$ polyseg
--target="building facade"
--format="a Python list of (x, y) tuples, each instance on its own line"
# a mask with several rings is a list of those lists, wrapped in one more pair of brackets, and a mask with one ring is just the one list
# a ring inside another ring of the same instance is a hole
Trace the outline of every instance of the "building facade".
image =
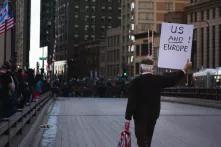
[(64, 59), (68, 60), (69, 76), (76, 76), (74, 77), (80, 76), (80, 72), (81, 68), (77, 69), (78, 68), (73, 68), (72, 60), (78, 61), (82, 60), (82, 62), (85, 60), (80, 53), (81, 48), (83, 43), (87, 44), (87, 43), (91, 41), (95, 41), (105, 39), (107, 30), (113, 27), (120, 26), (120, 15), (121, 11), (120, 7), (121, 1), (119, 0), (78, 0), (72, 1), (74, 0), (56, 0), (56, 17), (55, 32), (57, 33), (56, 46), (56, 59), (59, 60), (64, 60)]
[(41, 0), (40, 17), (40, 47), (42, 48), (46, 46), (48, 47), (48, 56), (47, 54), (48, 59), (47, 60), (49, 64), (51, 64), (53, 59), (54, 48), (55, 40), (55, 6), (56, 0), (46, 0), (48, 1)]
[[(9, 61), (14, 65), (16, 65), (17, 61), (17, 55), (18, 57), (17, 49), (15, 45), (16, 45), (16, 38), (18, 35), (16, 36), (16, 29), (15, 31), (16, 26), (13, 26), (12, 28), (8, 30), (5, 34), (3, 33), (0, 34), (0, 67), (6, 60), (7, 62)], [(9, 10), (12, 15), (16, 21), (17, 17), (16, 16), (17, 6), (16, 8), (17, 2), (11, 1), (9, 1)], [(24, 44), (26, 47), (26, 45), (29, 46), (29, 42), (24, 42), (24, 40), (20, 40), (25, 43)], [(4, 1), (5, 0), (0, 0), (0, 6), (1, 8)], [(28, 14), (27, 15), (23, 15), (23, 20)], [(22, 59), (24, 60), (25, 63), (26, 61), (26, 59)], [(27, 35), (30, 35), (26, 33), (25, 35), (29, 36)], [(29, 9), (28, 7), (26, 10)], [(27, 28), (28, 30), (28, 25)], [(26, 13), (28, 13), (27, 11)], [(23, 23), (25, 23), (24, 21)], [(27, 37), (26, 39), (28, 39)], [(26, 56), (25, 54), (24, 56)]]
[[(165, 21), (165, 17), (168, 12), (183, 11), (184, 11), (184, 8), (189, 2), (185, 0), (136, 0), (132, 0), (130, 6), (130, 19), (127, 20), (130, 21), (130, 27), (128, 32), (130, 32), (129, 36), (128, 49), (128, 59), (127, 63), (130, 68), (129, 70), (131, 71), (131, 76), (135, 76), (137, 70), (136, 69), (137, 59), (135, 58), (141, 58), (137, 56), (136, 55), (136, 48), (135, 37), (134, 35), (142, 33), (151, 34), (159, 34), (161, 27), (161, 23)], [(151, 49), (155, 49), (153, 50), (152, 50), (150, 55), (147, 56), (149, 56), (155, 60), (157, 60), (158, 55), (157, 46), (159, 46), (159, 42), (157, 41), (156, 42), (157, 43), (153, 43)], [(153, 40), (158, 40), (158, 36), (156, 36), (156, 39), (153, 35)], [(149, 37), (148, 42), (155, 42), (153, 41), (149, 40), (151, 39)]]
[(16, 1), (16, 30), (15, 45), (16, 63), (16, 65), (20, 68), (25, 68), (29, 67), (29, 60), (30, 42), (30, 24), (31, 6), (31, 0), (18, 0), (20, 1)]
[[(131, 25), (131, 21), (132, 23), (134, 20), (134, 18), (131, 18), (131, 12), (135, 11), (134, 10), (134, 5), (130, 3), (133, 1), (134, 3), (134, 0), (121, 0), (121, 46), (120, 55), (121, 53), (120, 60), (121, 64), (120, 66), (121, 70), (125, 69), (129, 71), (132, 71), (128, 68), (133, 68), (133, 65), (127, 64), (129, 63), (132, 52), (130, 50), (131, 39), (131, 34), (133, 34), (133, 29), (130, 29)], [(129, 75), (131, 76), (130, 72)]]
[(185, 12), (183, 11), (172, 11), (174, 12), (169, 12), (165, 14), (164, 19), (165, 22), (171, 23), (175, 23), (186, 24), (187, 22), (187, 17)]
[(194, 54), (193, 57), (195, 71), (203, 68), (213, 68), (220, 67), (221, 65), (221, 1), (219, 0), (190, 0), (191, 3), (186, 7), (187, 19), (188, 24), (192, 24), (194, 25), (194, 29), (193, 52)]
[[(136, 76), (140, 74), (141, 74), (140, 66), (141, 62), (147, 58), (151, 58), (155, 61), (154, 66), (156, 66), (158, 60), (152, 57), (156, 57), (158, 52), (153, 52), (155, 51), (159, 48), (160, 38), (160, 34), (156, 34), (158, 33), (152, 31), (151, 33), (150, 30), (148, 34), (148, 32), (139, 33), (134, 35), (135, 36), (135, 40), (134, 44), (135, 48), (134, 62), (134, 67), (135, 67), (133, 72), (135, 77)], [(155, 71), (157, 70), (156, 68)]]
[(105, 78), (112, 79), (116, 78), (116, 76), (122, 76), (124, 70), (124, 69), (121, 68), (121, 64), (120, 60), (121, 54), (120, 50), (121, 51), (120, 47), (121, 43), (121, 28), (119, 27), (116, 28), (108, 29), (106, 38), (105, 59), (105, 69), (106, 73), (104, 74)]

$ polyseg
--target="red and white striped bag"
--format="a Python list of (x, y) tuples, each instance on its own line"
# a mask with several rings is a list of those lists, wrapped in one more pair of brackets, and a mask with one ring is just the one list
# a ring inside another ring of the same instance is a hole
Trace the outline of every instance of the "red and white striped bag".
[(120, 135), (120, 139), (117, 147), (131, 147), (131, 135), (129, 131), (123, 130)]

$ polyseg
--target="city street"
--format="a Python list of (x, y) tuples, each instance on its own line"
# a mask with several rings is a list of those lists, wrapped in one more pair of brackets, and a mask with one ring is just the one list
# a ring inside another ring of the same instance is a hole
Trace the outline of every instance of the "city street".
[[(124, 115), (126, 104), (126, 99), (94, 98), (58, 98), (55, 102), (49, 109), (47, 122), (50, 128), (42, 129), (42, 138), (39, 145), (41, 147), (116, 147), (119, 139), (119, 134), (123, 128), (124, 120)], [(163, 102), (162, 103), (161, 115), (157, 123), (153, 139), (152, 147), (220, 147), (221, 142), (220, 138), (221, 134), (221, 110), (182, 104)], [(134, 126), (132, 122), (131, 128), (132, 136), (132, 147), (136, 147), (136, 140), (134, 134)]]

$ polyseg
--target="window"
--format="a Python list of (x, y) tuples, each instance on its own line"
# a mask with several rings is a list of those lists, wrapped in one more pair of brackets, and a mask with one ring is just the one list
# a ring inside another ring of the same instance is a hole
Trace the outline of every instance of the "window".
[(131, 11), (134, 10), (135, 6), (133, 1), (131, 4)]
[(204, 42), (203, 44), (204, 40), (204, 28), (201, 28), (201, 65), (205, 64), (204, 63)]
[(195, 12), (194, 16), (195, 14), (195, 22), (197, 22), (197, 12)]
[[(221, 23), (219, 26), (219, 42), (218, 40), (219, 44), (219, 48), (221, 48)], [(221, 50), (219, 53), (219, 67), (221, 64)]]
[(134, 52), (135, 50), (135, 45), (132, 45), (131, 48), (131, 52)]
[(78, 38), (79, 36), (80, 35), (76, 34), (75, 33), (74, 38)]
[(221, 18), (221, 7), (219, 7), (219, 15)]
[(85, 34), (84, 39), (87, 40), (89, 36), (87, 34), (86, 36)]
[(84, 20), (87, 22), (89, 18), (89, 16), (85, 16)]
[(94, 14), (95, 10), (95, 6), (90, 7), (92, 8), (92, 11)]
[(193, 22), (193, 13), (190, 13), (190, 22)]
[(140, 56), (140, 46), (138, 45), (136, 45), (136, 56)]
[(210, 43), (210, 38), (209, 31), (209, 27), (206, 28), (207, 36), (207, 52), (206, 50), (207, 56), (207, 60), (206, 67), (209, 67), (209, 56), (210, 58), (209, 54), (210, 46), (209, 47)]
[(92, 16), (91, 21), (94, 25), (95, 22), (95, 17)]
[(201, 11), (201, 21), (205, 20), (204, 19), (204, 11)]
[(148, 13), (140, 12), (138, 18), (139, 16), (139, 20), (153, 20), (153, 13)]
[[(153, 2), (149, 2), (141, 1), (138, 3), (138, 8), (141, 9), (153, 9)], [(133, 7), (134, 7), (134, 6), (133, 5)]]
[(147, 55), (148, 51), (148, 44), (142, 44), (141, 47), (141, 56), (143, 56)]
[(104, 10), (105, 10), (105, 6), (102, 6), (101, 9)]
[(87, 25), (85, 25), (84, 29), (85, 27), (85, 30), (88, 30), (89, 26)]
[(131, 30), (134, 31), (135, 27), (135, 25), (133, 24), (131, 24)]
[(161, 32), (161, 24), (157, 24), (157, 31), (160, 32)]
[(173, 3), (167, 3), (166, 6), (166, 10), (171, 11), (173, 10)]
[(85, 6), (85, 12), (89, 12), (89, 6)]
[(210, 10), (208, 8), (207, 12), (206, 16), (207, 14), (207, 19), (210, 19)]
[(213, 13), (212, 14), (214, 19), (216, 15), (216, 8), (211, 9), (214, 11), (212, 11)]
[(213, 56), (212, 61), (213, 59), (212, 63), (212, 67), (215, 68), (215, 58), (216, 60), (215, 55), (215, 26), (213, 26), (212, 29), (212, 51), (213, 49), (212, 54), (212, 58)]

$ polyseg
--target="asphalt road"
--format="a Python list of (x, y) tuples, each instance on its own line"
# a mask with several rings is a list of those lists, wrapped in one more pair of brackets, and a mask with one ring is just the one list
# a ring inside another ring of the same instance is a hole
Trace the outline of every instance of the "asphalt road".
[[(42, 129), (42, 137), (38, 147), (116, 147), (119, 139), (119, 134), (123, 127), (124, 121), (124, 114), (126, 106), (126, 99), (94, 98), (58, 98), (53, 105), (52, 105), (48, 114), (48, 118), (47, 123), (49, 124), (49, 128)], [(216, 109), (196, 106), (183, 104), (172, 103), (166, 102), (162, 102), (161, 115), (157, 122), (152, 144), (152, 147), (221, 147), (221, 109)], [(132, 122), (131, 126), (132, 138), (132, 147), (136, 147), (136, 139), (134, 135), (134, 126)]]

